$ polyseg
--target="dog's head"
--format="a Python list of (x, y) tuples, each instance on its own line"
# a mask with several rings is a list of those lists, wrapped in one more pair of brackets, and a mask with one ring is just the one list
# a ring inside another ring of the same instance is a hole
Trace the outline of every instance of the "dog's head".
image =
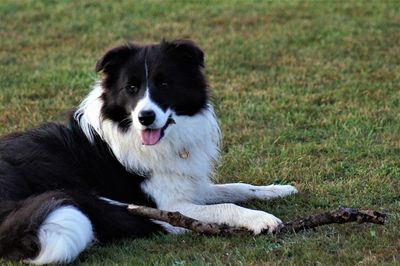
[(173, 126), (178, 116), (194, 116), (207, 106), (208, 101), (206, 80), (202, 72), (204, 65), (203, 52), (196, 44), (188, 40), (177, 40), (175, 41), (163, 41), (158, 44), (142, 46), (135, 44), (128, 44), (114, 48), (105, 53), (96, 64), (96, 71), (104, 74), (101, 84), (103, 89), (101, 114), (103, 118), (117, 124), (119, 129), (123, 132), (134, 130), (139, 134), (143, 145), (157, 145)]

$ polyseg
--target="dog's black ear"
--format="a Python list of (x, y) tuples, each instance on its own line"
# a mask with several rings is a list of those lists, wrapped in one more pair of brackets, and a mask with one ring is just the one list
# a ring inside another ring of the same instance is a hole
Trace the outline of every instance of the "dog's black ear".
[(130, 56), (131, 55), (139, 48), (132, 44), (128, 44), (130, 45), (124, 45), (113, 48), (106, 52), (97, 62), (95, 68), (96, 72), (100, 72), (101, 71), (105, 73), (111, 72), (110, 71), (110, 70), (117, 66), (118, 66), (126, 62)]
[(162, 47), (165, 47), (167, 51), (181, 58), (181, 59), (199, 66), (204, 68), (204, 54), (203, 52), (193, 41), (185, 39), (178, 39), (180, 40), (168, 41), (162, 41)]

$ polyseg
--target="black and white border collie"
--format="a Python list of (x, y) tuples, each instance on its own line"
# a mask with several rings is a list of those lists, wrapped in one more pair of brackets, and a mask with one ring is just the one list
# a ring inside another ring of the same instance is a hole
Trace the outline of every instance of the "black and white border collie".
[(96, 63), (96, 70), (104, 75), (72, 116), (68, 126), (50, 123), (24, 133), (18, 133), (3, 137), (0, 142), (0, 257), (38, 264), (71, 262), (84, 250), (96, 242), (105, 243), (123, 238), (147, 236), (155, 232), (179, 233), (186, 231), (167, 224), (129, 215), (126, 210), (126, 202), (149, 206), (170, 211), (178, 211), (186, 215), (205, 222), (221, 223), (247, 228), (257, 234), (264, 230), (272, 231), (281, 221), (269, 213), (245, 208), (232, 204), (250, 199), (268, 199), (285, 196), (297, 192), (294, 186), (285, 185), (255, 186), (241, 183), (229, 184), (214, 184), (211, 179), (219, 153), (220, 131), (209, 99), (206, 79), (202, 71), (204, 66), (203, 52), (190, 40), (177, 40), (148, 45), (127, 44), (110, 50)]

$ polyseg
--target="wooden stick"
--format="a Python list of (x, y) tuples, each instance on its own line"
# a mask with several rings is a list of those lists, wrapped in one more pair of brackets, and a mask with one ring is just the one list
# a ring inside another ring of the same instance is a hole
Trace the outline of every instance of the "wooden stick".
[[(348, 223), (350, 222), (365, 223), (384, 224), (385, 220), (386, 214), (371, 210), (360, 210), (341, 207), (336, 210), (306, 217), (306, 218), (296, 220), (284, 223), (275, 230), (275, 233), (296, 232), (309, 229), (328, 224), (339, 223)], [(205, 223), (189, 217), (185, 216), (178, 212), (170, 212), (143, 206), (141, 206), (130, 204), (128, 207), (128, 212), (133, 215), (136, 215), (160, 221), (166, 222), (174, 226), (185, 228), (198, 233), (208, 235), (247, 235), (253, 233), (246, 229), (228, 226), (229, 225), (210, 223)], [(261, 233), (267, 233), (267, 230), (266, 230)]]
[(384, 224), (386, 216), (387, 214), (371, 210), (362, 210), (340, 207), (336, 210), (315, 215), (312, 215), (302, 219), (299, 219), (282, 224), (278, 229), (279, 232), (283, 232), (294, 231), (296, 232), (304, 230), (313, 228), (324, 225), (337, 223), (339, 224), (353, 222), (357, 222), (358, 224), (365, 223)]

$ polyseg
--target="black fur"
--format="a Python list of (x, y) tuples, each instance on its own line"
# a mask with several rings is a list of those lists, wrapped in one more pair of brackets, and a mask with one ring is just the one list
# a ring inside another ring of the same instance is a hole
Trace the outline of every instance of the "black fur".
[[(105, 103), (102, 111), (104, 118), (119, 122), (121, 128), (126, 130), (130, 125), (128, 116), (144, 93), (148, 85), (153, 100), (165, 111), (168, 107), (173, 109), (177, 115), (193, 115), (206, 106), (208, 98), (206, 80), (202, 72), (204, 65), (204, 54), (191, 40), (177, 40), (172, 42), (164, 41), (156, 45), (141, 46), (130, 44), (114, 48), (105, 54), (96, 64), (96, 71), (102, 71), (105, 75), (103, 85), (107, 90), (103, 96)], [(134, 94), (129, 90), (130, 86), (136, 86), (137, 90)], [(148, 80), (146, 80), (145, 63), (148, 68)]]

